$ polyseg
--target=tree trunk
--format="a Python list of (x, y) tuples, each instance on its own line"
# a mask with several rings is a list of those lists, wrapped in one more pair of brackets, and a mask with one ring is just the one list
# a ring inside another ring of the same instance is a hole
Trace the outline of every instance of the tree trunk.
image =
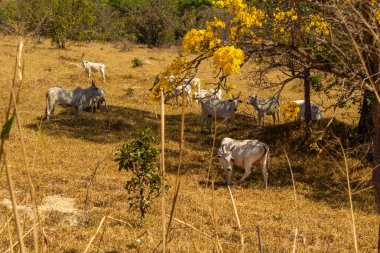
[(310, 69), (307, 69), (307, 67), (304, 71), (304, 90), (305, 110), (304, 115), (307, 126), (311, 124), (312, 117), (311, 116), (310, 95)]
[(360, 117), (359, 122), (356, 128), (356, 133), (358, 136), (358, 140), (361, 142), (366, 142), (370, 137), (373, 127), (371, 108), (373, 107), (374, 102), (374, 98), (372, 93), (368, 91), (365, 91), (360, 112)]

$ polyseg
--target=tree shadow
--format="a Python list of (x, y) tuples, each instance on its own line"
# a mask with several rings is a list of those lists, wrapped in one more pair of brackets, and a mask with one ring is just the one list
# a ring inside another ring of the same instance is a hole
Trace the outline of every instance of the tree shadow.
[[(327, 152), (320, 153), (310, 145), (317, 143), (320, 149), (325, 150), (326, 143), (339, 150), (335, 137), (341, 140), (345, 149), (351, 148), (349, 137), (354, 128), (336, 119), (325, 134), (323, 142), (315, 142), (330, 119), (312, 123), (312, 132), (308, 134), (308, 126), (303, 122), (289, 122), (278, 125), (269, 125), (259, 128), (254, 124), (254, 120), (245, 115), (237, 114), (231, 129), (227, 130), (225, 124), (218, 120), (216, 137), (213, 155), (219, 147), (221, 140), (225, 137), (236, 139), (257, 139), (267, 144), (270, 148), (271, 161), (268, 181), (269, 187), (292, 187), (292, 181), (288, 164), (285, 155), (285, 149), (291, 162), (296, 183), (305, 196), (316, 201), (323, 201), (334, 207), (348, 205), (347, 193), (332, 190), (342, 186), (342, 182), (337, 181), (332, 159)], [(80, 139), (101, 144), (110, 143), (115, 143), (125, 140), (135, 139), (141, 129), (149, 127), (159, 136), (160, 130), (160, 116), (152, 112), (132, 108), (109, 105), (107, 110), (94, 113), (84, 112), (81, 122), (74, 121), (74, 109), (64, 109), (52, 120), (43, 122), (42, 130), (46, 135)], [(213, 133), (201, 133), (200, 128), (200, 115), (192, 112), (186, 114), (185, 123), (185, 156), (180, 172), (184, 174), (197, 174), (204, 173), (208, 169), (213, 141)], [(251, 174), (242, 184), (237, 185), (237, 182), (244, 173), (243, 169), (234, 169), (232, 176), (232, 186), (236, 186), (243, 188), (253, 188), (264, 189), (264, 185), (260, 167), (254, 166)], [(166, 124), (166, 142), (180, 143), (180, 136), (181, 114), (173, 114), (165, 116)], [(179, 146), (167, 145), (166, 149), (167, 163), (167, 173), (177, 173), (179, 158)], [(376, 212), (376, 207), (372, 199), (372, 193), (367, 191), (367, 193), (354, 195), (354, 200), (363, 211), (370, 212)], [(215, 188), (225, 187), (223, 176), (223, 172), (220, 168), (217, 159), (213, 156), (211, 168), (216, 174)], [(28, 124), (27, 127), (37, 131), (37, 122)], [(203, 188), (208, 184), (207, 179), (202, 179), (199, 183)], [(186, 150), (199, 151), (202, 155), (189, 154)], [(360, 170), (369, 170), (365, 165), (356, 170)], [(370, 185), (363, 183), (362, 189)], [(356, 183), (352, 183), (354, 188)]]

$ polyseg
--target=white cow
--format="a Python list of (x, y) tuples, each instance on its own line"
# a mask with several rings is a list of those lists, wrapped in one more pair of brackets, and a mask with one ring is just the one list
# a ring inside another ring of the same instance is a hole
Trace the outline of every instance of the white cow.
[(278, 99), (274, 98), (274, 97), (267, 99), (258, 98), (257, 95), (252, 95), (254, 96), (249, 96), (247, 103), (252, 105), (257, 113), (259, 118), (259, 127), (261, 124), (261, 120), (264, 127), (265, 123), (265, 115), (272, 115), (273, 119), (273, 124), (275, 124), (276, 122), (276, 117), (277, 115), (277, 124), (279, 124), (280, 118), (279, 113), (280, 115), (279, 103)]
[(227, 129), (229, 129), (231, 123), (234, 119), (238, 106), (238, 102), (239, 103), (243, 102), (237, 98), (240, 96), (232, 99), (224, 100), (226, 101), (211, 99), (205, 99), (201, 101), (201, 130), (203, 133), (204, 122), (207, 118), (207, 127), (211, 133), (211, 118), (220, 118), (225, 120)]
[(259, 164), (261, 167), (262, 173), (264, 180), (265, 188), (267, 188), (269, 160), (269, 148), (266, 144), (261, 142), (257, 140), (235, 140), (227, 137), (222, 140), (221, 146), (218, 151), (217, 156), (222, 167), (225, 171), (226, 175), (225, 180), (227, 185), (230, 185), (231, 181), (232, 170), (234, 166), (246, 169), (245, 172), (239, 182), (240, 183), (246, 179), (250, 175), (251, 171), (252, 164)]
[[(311, 110), (311, 114), (312, 120), (321, 120), (323, 117), (320, 107), (316, 104), (310, 101)], [(298, 105), (300, 109), (298, 113), (297, 118), (299, 120), (302, 118), (304, 118), (305, 112), (305, 100), (295, 100), (294, 102)]]
[(81, 112), (87, 107), (88, 107), (93, 98), (100, 96), (102, 96), (101, 90), (97, 87), (94, 82), (89, 88), (84, 89), (80, 87), (73, 90), (68, 90), (56, 87), (49, 88), (46, 94), (46, 99), (47, 103), (46, 110), (46, 118), (48, 121), (50, 117), (54, 115), (54, 109), (57, 104), (65, 106), (75, 107), (76, 112), (75, 115), (77, 120), (80, 120)]
[(105, 68), (106, 68), (105, 64), (101, 63), (96, 63), (85, 60), (82, 60), (81, 63), (83, 67), (84, 72), (88, 74), (88, 79), (90, 80), (92, 70), (94, 72), (98, 72), (100, 71), (102, 75), (103, 82), (105, 82)]

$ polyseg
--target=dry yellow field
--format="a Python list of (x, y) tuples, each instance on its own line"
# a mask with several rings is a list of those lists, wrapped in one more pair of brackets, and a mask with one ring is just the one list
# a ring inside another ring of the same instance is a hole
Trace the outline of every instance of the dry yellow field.
[[(127, 201), (128, 195), (124, 188), (128, 176), (124, 171), (118, 172), (115, 153), (122, 144), (137, 137), (140, 130), (150, 126), (159, 140), (159, 106), (150, 101), (148, 88), (152, 85), (155, 76), (180, 53), (178, 47), (149, 49), (135, 44), (128, 52), (122, 52), (118, 43), (69, 44), (68, 50), (57, 50), (46, 40), (43, 44), (27, 43), (23, 53), (24, 76), (18, 108), (20, 113), (21, 128), (39, 204), (43, 205), (52, 199), (57, 208), (43, 213), (43, 227), (48, 243), (46, 252), (83, 252), (104, 216), (108, 215), (91, 245), (90, 252), (158, 252), (160, 248), (161, 230), (161, 199), (156, 199), (143, 224), (140, 224), (138, 212), (129, 209)], [(173, 229), (169, 235), (170, 240), (167, 246), (169, 252), (222, 252), (238, 252), (241, 248), (241, 234), (244, 238), (244, 252), (258, 252), (257, 224), (260, 224), (264, 252), (292, 252), (295, 228), (299, 229), (296, 245), (297, 252), (355, 252), (350, 209), (343, 170), (343, 161), (338, 153), (326, 151), (315, 155), (305, 143), (302, 124), (291, 122), (259, 129), (254, 126), (253, 109), (245, 103), (249, 94), (257, 93), (265, 98), (275, 91), (248, 87), (247, 65), (243, 69), (243, 73), (232, 77), (244, 102), (240, 107), (231, 131), (227, 132), (223, 123), (219, 125), (216, 137), (216, 147), (225, 136), (237, 139), (253, 138), (266, 142), (271, 149), (271, 166), (269, 172), (269, 188), (265, 190), (260, 170), (256, 169), (241, 186), (236, 183), (243, 170), (234, 170), (232, 190), (241, 226), (240, 231), (228, 190), (223, 184), (223, 176), (216, 159), (212, 157), (211, 170), (215, 180), (215, 189), (208, 185), (206, 178), (212, 147), (212, 134), (200, 134), (200, 106), (196, 104), (186, 109), (184, 164), (180, 171), (181, 184), (174, 214)], [(78, 86), (87, 87), (89, 83), (80, 65), (82, 59), (106, 63), (106, 82), (102, 83), (98, 72), (92, 77), (107, 93), (108, 111), (84, 112), (81, 123), (74, 121), (74, 110), (66, 108), (56, 108), (56, 118), (42, 124), (40, 133), (37, 126), (39, 117), (44, 115), (46, 89), (55, 86), (73, 89)], [(369, 163), (355, 156), (355, 149), (351, 147), (348, 160), (355, 189), (353, 200), (358, 247), (360, 252), (376, 252), (378, 221), (377, 211), (369, 181), (371, 169)], [(169, 189), (166, 200), (166, 213), (169, 213), (174, 193), (179, 153), (180, 107), (166, 106), (166, 161)], [(29, 190), (19, 131), (14, 127), (6, 147), (18, 202), (30, 207)], [(0, 123), (4, 124), (4, 112), (8, 104), (15, 59), (16, 43), (14, 38), (3, 36), (0, 40)], [(10, 223), (10, 237), (6, 224), (12, 213), (6, 206), (10, 198), (4, 169), (1, 165), (0, 192), (0, 252), (6, 252), (10, 243), (17, 240), (13, 219)], [(336, 135), (345, 140), (344, 135), (359, 119), (355, 108), (342, 108), (337, 114), (338, 121), (333, 126)], [(281, 100), (302, 99), (303, 92), (297, 82), (287, 86), (281, 96)], [(212, 80), (213, 71), (206, 63), (200, 70), (199, 77), (206, 82)], [(297, 198), (295, 202), (290, 171), (283, 150), (288, 152), (294, 173)], [(20, 212), (25, 233), (32, 227), (32, 221), (23, 207)], [(145, 62), (142, 67), (132, 68), (131, 61), (136, 56)], [(331, 104), (322, 95), (313, 94), (313, 102)], [(314, 138), (328, 121), (324, 121), (313, 125)], [(30, 234), (25, 237), (26, 246), (32, 251), (33, 241)], [(328, 111), (323, 114), (328, 118), (332, 113)], [(85, 204), (86, 194), (90, 200)], [(268, 116), (266, 122), (272, 122)]]

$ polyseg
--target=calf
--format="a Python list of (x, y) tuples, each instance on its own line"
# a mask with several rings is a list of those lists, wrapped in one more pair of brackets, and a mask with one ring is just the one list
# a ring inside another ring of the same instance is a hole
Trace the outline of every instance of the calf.
[(267, 188), (269, 160), (269, 148), (266, 144), (261, 142), (257, 140), (235, 140), (227, 137), (222, 140), (221, 146), (218, 151), (217, 156), (222, 167), (225, 171), (226, 176), (225, 181), (227, 185), (230, 185), (231, 181), (232, 170), (234, 166), (244, 168), (245, 172), (239, 181), (240, 184), (242, 182), (250, 175), (251, 171), (252, 164), (260, 164), (264, 180), (265, 188)]
[(278, 99), (274, 98), (274, 97), (267, 99), (258, 98), (257, 95), (252, 95), (254, 96), (249, 96), (247, 103), (252, 105), (256, 111), (258, 115), (259, 119), (259, 127), (261, 124), (261, 119), (264, 127), (265, 123), (265, 115), (272, 115), (273, 119), (273, 124), (275, 124), (276, 122), (276, 115), (277, 117), (277, 122), (278, 124), (280, 119), (279, 113), (280, 115), (279, 103)]
[(241, 103), (242, 101), (238, 99), (239, 96), (235, 98), (222, 101), (223, 100), (205, 99), (201, 101), (201, 130), (203, 133), (204, 122), (207, 118), (207, 127), (211, 133), (211, 118), (220, 118), (225, 120), (227, 129), (229, 129), (231, 123), (234, 119), (238, 106), (238, 103)]
[(105, 82), (105, 68), (106, 68), (105, 64), (101, 63), (96, 63), (85, 60), (82, 60), (81, 63), (83, 67), (84, 72), (88, 74), (88, 79), (90, 80), (92, 70), (94, 72), (98, 72), (100, 71), (102, 75), (103, 82)]
[(91, 102), (90, 107), (92, 112), (96, 112), (96, 110), (100, 109), (101, 106), (104, 102), (105, 108), (107, 111), (108, 109), (106, 101), (106, 95), (105, 91), (101, 88), (99, 88), (101, 95), (99, 96), (97, 96), (91, 99)]
[(46, 118), (48, 121), (50, 117), (54, 115), (54, 109), (57, 104), (64, 106), (74, 107), (76, 111), (75, 115), (77, 120), (80, 120), (81, 112), (87, 107), (88, 107), (92, 99), (99, 96), (102, 96), (101, 90), (96, 86), (93, 81), (92, 84), (89, 88), (84, 89), (79, 87), (73, 90), (68, 90), (56, 87), (49, 88), (46, 94), (46, 99), (47, 103), (46, 110)]

